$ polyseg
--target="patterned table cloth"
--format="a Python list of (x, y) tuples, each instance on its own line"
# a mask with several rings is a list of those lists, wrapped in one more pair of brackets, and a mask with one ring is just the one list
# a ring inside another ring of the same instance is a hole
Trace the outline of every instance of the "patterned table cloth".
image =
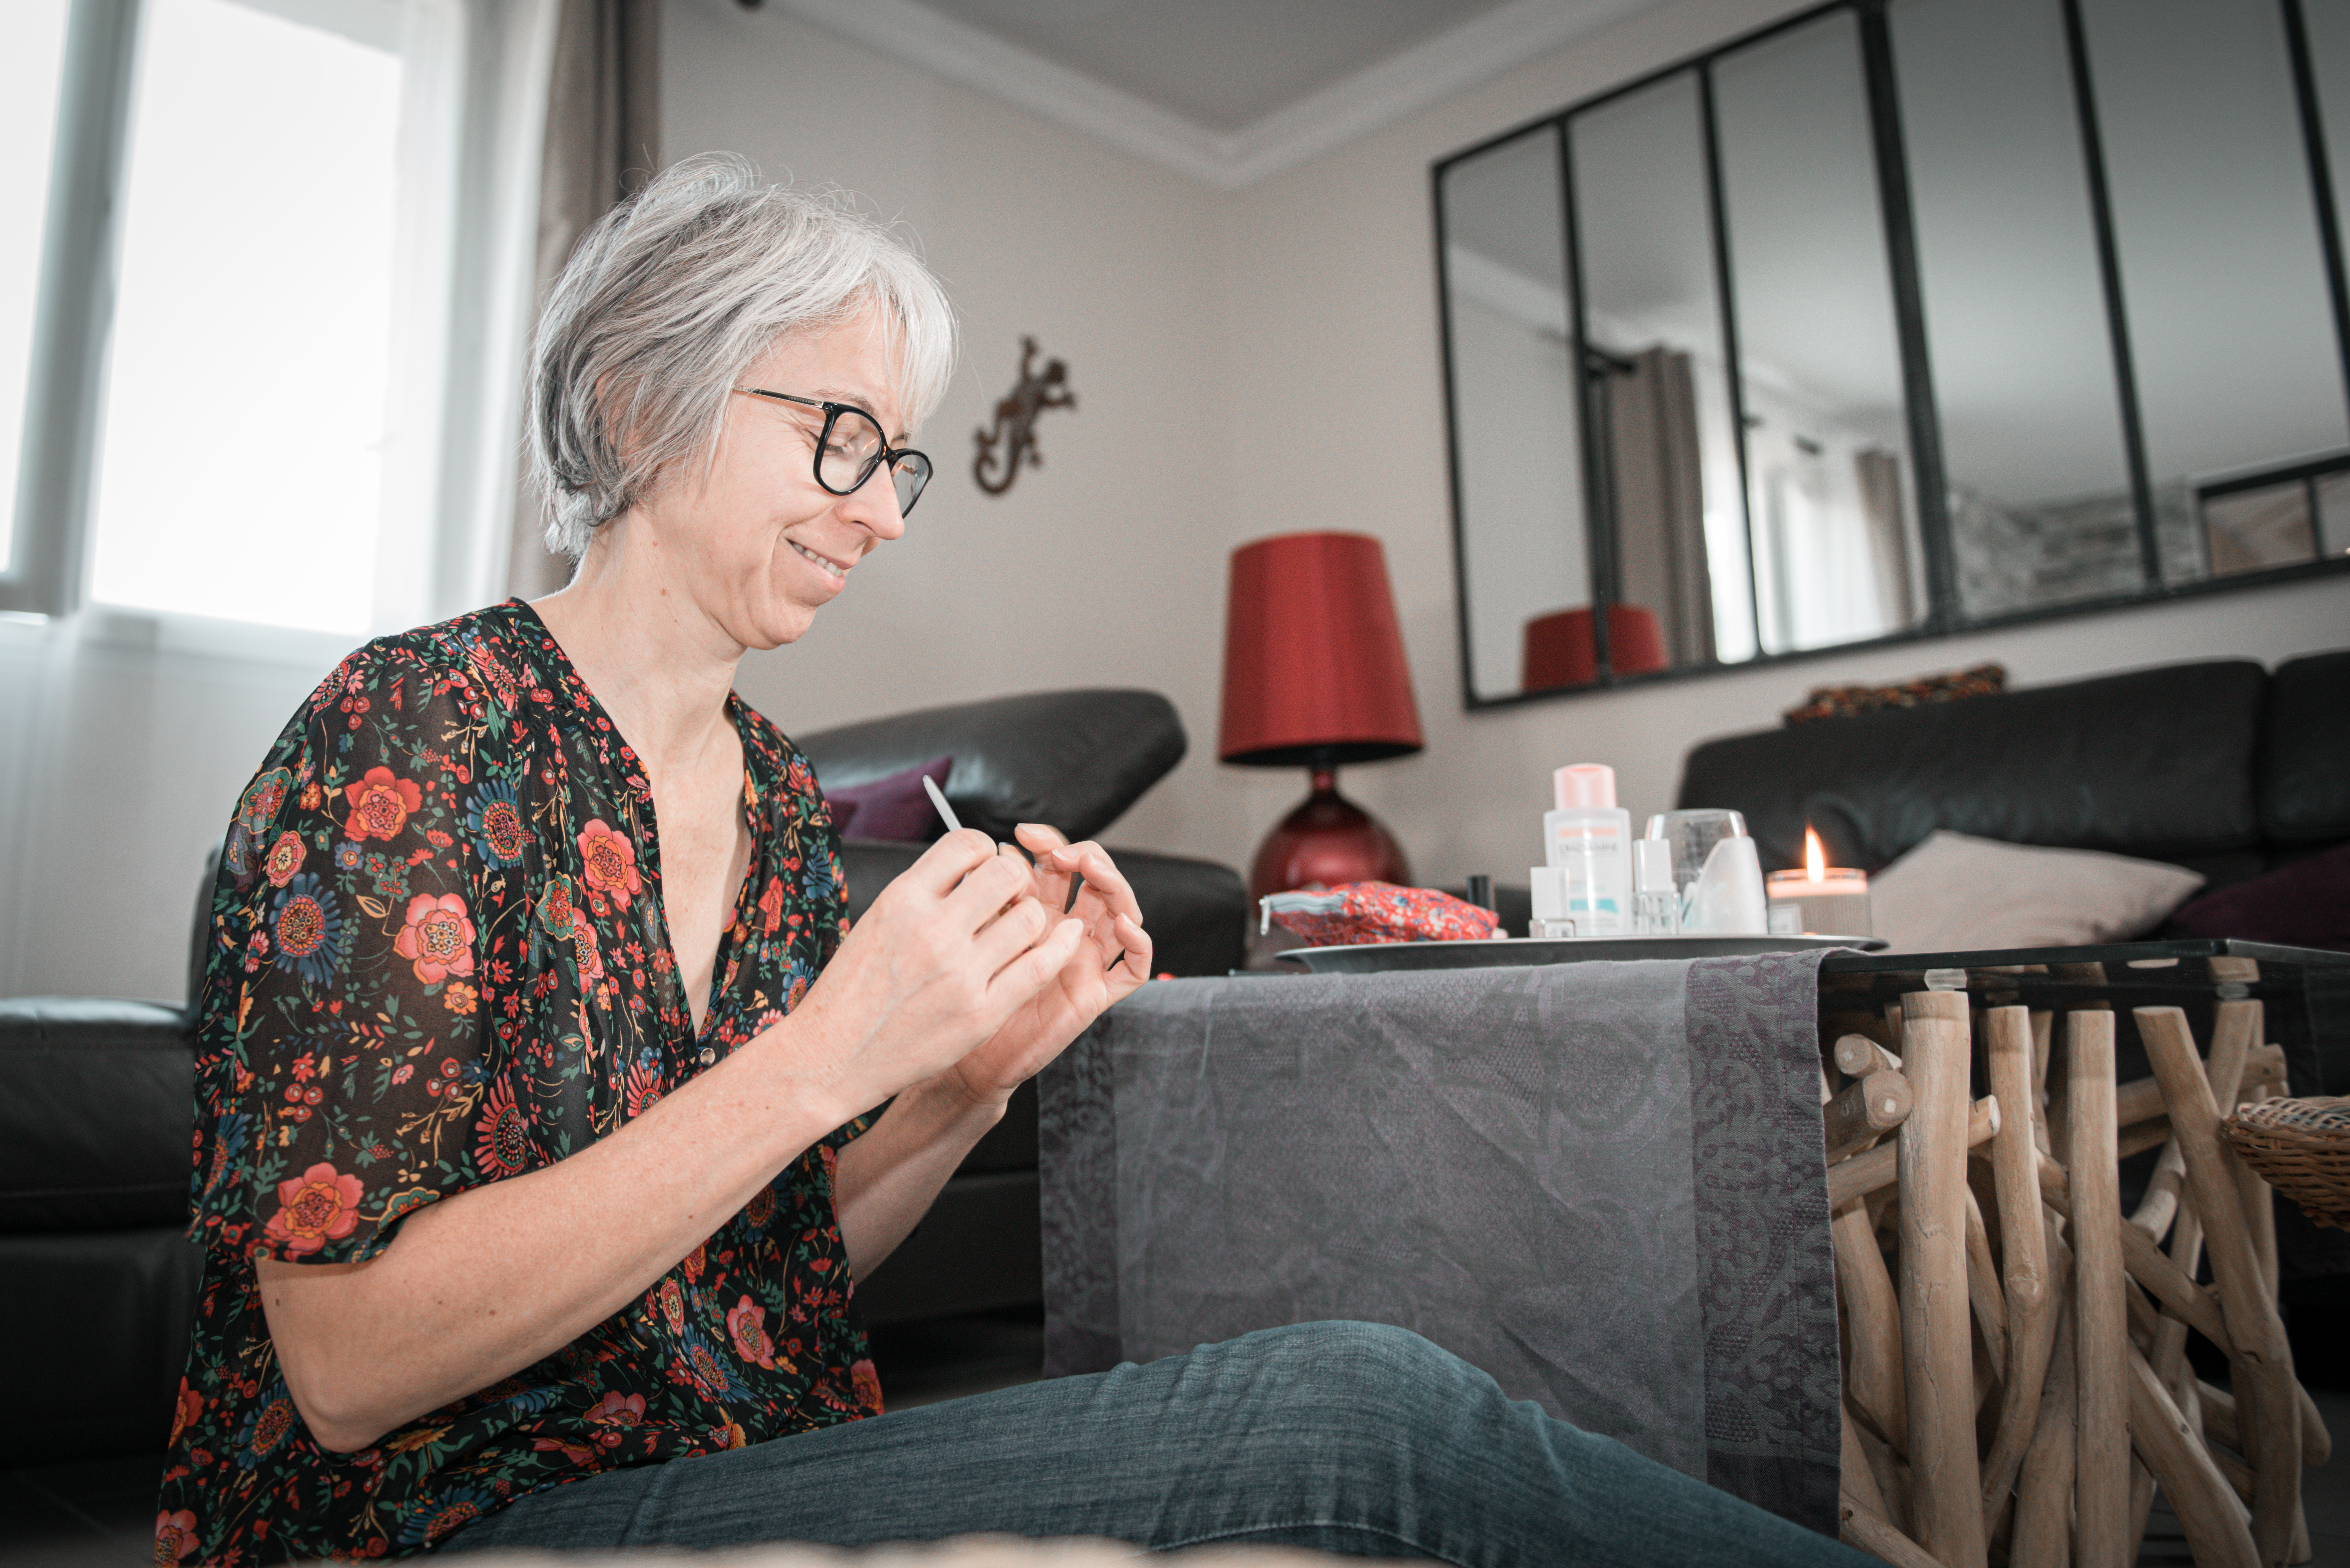
[(1256, 976), (1153, 982), (1108, 1012), (1040, 1079), (1047, 1376), (1099, 1370), (1281, 1324), (1340, 1318), (1411, 1328), (1493, 1375), (1504, 1391), (1814, 1529), (1836, 1531), (1840, 1379), (1819, 1108), (1815, 952), (1767, 957), (1347, 976)]

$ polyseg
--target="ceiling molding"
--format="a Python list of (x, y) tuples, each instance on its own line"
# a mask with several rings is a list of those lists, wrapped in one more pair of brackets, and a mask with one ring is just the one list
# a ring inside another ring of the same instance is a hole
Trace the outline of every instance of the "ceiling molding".
[(1320, 90), (1234, 134), (1220, 134), (1137, 96), (1028, 51), (912, 0), (779, 0), (779, 8), (826, 29), (1052, 120), (1219, 190), (1233, 191), (1285, 171), (1655, 3), (1651, 0), (1516, 0)]

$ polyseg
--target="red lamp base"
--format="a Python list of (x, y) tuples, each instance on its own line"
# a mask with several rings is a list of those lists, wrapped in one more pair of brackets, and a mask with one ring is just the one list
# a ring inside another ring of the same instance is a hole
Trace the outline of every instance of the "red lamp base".
[(1374, 880), (1409, 886), (1409, 870), (1400, 846), (1382, 825), (1336, 790), (1336, 768), (1312, 769), (1312, 794), (1274, 826), (1254, 857), (1250, 878), (1251, 898), (1294, 889)]

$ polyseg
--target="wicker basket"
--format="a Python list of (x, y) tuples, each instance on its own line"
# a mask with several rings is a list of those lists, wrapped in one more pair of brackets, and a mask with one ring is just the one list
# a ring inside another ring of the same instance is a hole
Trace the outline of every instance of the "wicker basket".
[(2237, 1154), (2272, 1186), (2293, 1200), (2316, 1224), (2350, 1230), (2350, 1097), (2276, 1098), (2242, 1106), (2220, 1128)]

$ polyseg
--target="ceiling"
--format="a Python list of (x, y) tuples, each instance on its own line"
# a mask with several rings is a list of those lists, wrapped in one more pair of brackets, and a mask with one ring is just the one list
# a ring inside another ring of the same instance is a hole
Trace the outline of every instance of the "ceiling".
[(929, 0), (930, 7), (1028, 51), (1140, 98), (1218, 133), (1233, 134), (1371, 66), (1500, 8), (1503, 0)]
[(1235, 189), (1315, 156), (1662, 0), (775, 0), (778, 8), (1221, 188)]

